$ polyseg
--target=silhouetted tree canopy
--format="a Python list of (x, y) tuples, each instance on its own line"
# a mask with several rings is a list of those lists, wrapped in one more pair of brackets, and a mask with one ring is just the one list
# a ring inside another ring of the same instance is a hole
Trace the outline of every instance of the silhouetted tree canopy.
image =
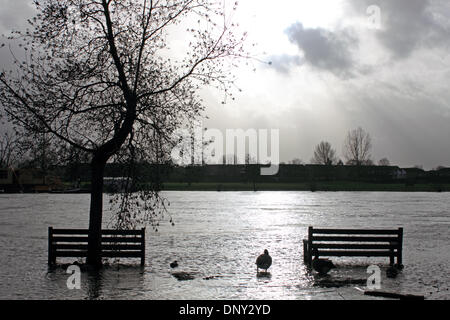
[(381, 159), (380, 159), (378, 164), (381, 166), (390, 166), (390, 162), (387, 158), (383, 158)]
[[(0, 72), (0, 101), (11, 121), (31, 133), (48, 135), (59, 149), (69, 150), (71, 146), (89, 155), (92, 169), (88, 264), (101, 264), (99, 252), (103, 202), (102, 197), (104, 168), (107, 161), (131, 162), (123, 176), (133, 176), (133, 163), (137, 161), (165, 162), (172, 143), (172, 134), (176, 129), (200, 116), (204, 108), (197, 91), (203, 86), (212, 85), (224, 90), (228, 95), (233, 84), (228, 68), (234, 67), (234, 59), (242, 57), (245, 34), (237, 36), (234, 24), (227, 18), (223, 1), (199, 0), (171, 0), (163, 1), (141, 0), (49, 0), (34, 2), (38, 13), (30, 22), (31, 28), (24, 32), (14, 31), (11, 38), (19, 41), (26, 59), (16, 59), (13, 69)], [(119, 206), (116, 223), (117, 228), (126, 228), (141, 222), (155, 223), (157, 215), (164, 211), (165, 203), (158, 195), (159, 185), (155, 183), (139, 194), (127, 192), (118, 202)], [(131, 178), (125, 186), (132, 191), (137, 180)], [(176, 37), (180, 41), (170, 42)]]
[(0, 168), (4, 168), (13, 166), (15, 164), (19, 161), (19, 154), (20, 148), (19, 143), (16, 136), (12, 133), (7, 131), (3, 133), (0, 137)]
[(322, 141), (316, 146), (314, 151), (314, 155), (311, 161), (313, 164), (332, 165), (337, 163), (336, 151), (332, 148), (330, 143), (325, 141)]

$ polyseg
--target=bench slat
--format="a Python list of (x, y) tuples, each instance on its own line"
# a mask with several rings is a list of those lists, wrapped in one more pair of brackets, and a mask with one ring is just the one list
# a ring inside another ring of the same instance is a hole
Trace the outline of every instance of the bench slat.
[(102, 235), (141, 235), (143, 231), (139, 230), (102, 230)]
[[(88, 235), (89, 231), (90, 230), (82, 229), (54, 229), (53, 228), (52, 233), (56, 235)], [(102, 235), (140, 235), (142, 234), (142, 230), (102, 230)]]
[(391, 251), (342, 251), (335, 250), (337, 251), (319, 250), (318, 252), (319, 256), (333, 256), (340, 257), (347, 256), (358, 257), (356, 256), (363, 257), (388, 257), (392, 256), (395, 252)]
[[(102, 250), (141, 250), (142, 246), (139, 244), (140, 245), (130, 244), (117, 244), (113, 245), (102, 245)], [(57, 250), (86, 250), (88, 249), (88, 245), (86, 244), (54, 244), (54, 249)]]
[(72, 236), (70, 237), (56, 236), (51, 239), (53, 243), (62, 242), (79, 242), (86, 243), (88, 242), (88, 238), (87, 236), (85, 237)]
[(394, 249), (398, 247), (396, 245), (384, 244), (359, 244), (339, 243), (315, 243), (311, 246), (314, 248), (325, 249)]
[(65, 235), (63, 234), (70, 235), (86, 235), (88, 234), (88, 230), (84, 229), (53, 229), (52, 233), (56, 235)]
[(141, 243), (143, 242), (143, 238), (141, 237), (102, 237), (102, 243)]
[(399, 230), (397, 229), (382, 229), (378, 230), (374, 229), (371, 230), (367, 229), (313, 229), (313, 234), (360, 234), (365, 235), (363, 234), (370, 235), (388, 235), (395, 234), (395, 235), (399, 234)]
[(72, 250), (70, 249), (77, 250), (87, 250), (88, 246), (87, 244), (62, 244), (56, 243), (58, 244), (53, 244), (54, 251), (55, 250)]
[(354, 236), (312, 236), (312, 241), (334, 241), (338, 242), (339, 241), (360, 242), (396, 242), (398, 241), (398, 237), (374, 237)]
[[(144, 240), (143, 239), (142, 237), (102, 237), (102, 243), (121, 243), (119, 242), (128, 243), (140, 243)], [(60, 236), (56, 236), (52, 238), (52, 242), (54, 243), (67, 242), (76, 242), (87, 243), (88, 241), (88, 237), (82, 237), (74, 236), (68, 237)]]
[[(111, 252), (105, 251), (107, 252), (102, 252), (102, 257), (110, 258), (114, 257), (133, 258), (140, 258), (143, 254), (139, 251), (134, 251), (122, 252), (124, 251), (116, 252)], [(57, 257), (87, 257), (87, 251), (56, 251), (55, 253)]]

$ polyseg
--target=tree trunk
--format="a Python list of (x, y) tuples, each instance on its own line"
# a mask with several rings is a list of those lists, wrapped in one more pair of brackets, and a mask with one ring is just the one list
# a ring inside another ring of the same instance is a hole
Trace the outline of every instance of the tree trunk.
[(104, 172), (108, 159), (118, 151), (126, 140), (128, 136), (132, 131), (134, 121), (136, 117), (136, 102), (133, 98), (127, 108), (127, 116), (120, 128), (113, 138), (98, 148), (93, 157), (91, 164), (92, 175), (91, 178), (91, 199), (89, 225), (88, 245), (87, 264), (95, 268), (100, 268), (102, 264), (101, 249), (102, 216), (103, 204), (103, 180)]
[(102, 157), (95, 155), (91, 163), (91, 168), (92, 172), (91, 179), (91, 193), (90, 214), (89, 223), (88, 246), (87, 264), (97, 268), (101, 267), (102, 263), (101, 252), (101, 240), (102, 220), (103, 198), (103, 177), (106, 164), (106, 160)]

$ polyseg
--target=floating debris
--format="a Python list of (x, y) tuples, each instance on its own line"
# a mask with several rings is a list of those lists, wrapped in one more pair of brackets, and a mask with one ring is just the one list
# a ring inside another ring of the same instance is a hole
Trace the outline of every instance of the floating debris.
[(223, 276), (219, 275), (214, 275), (216, 276), (212, 276), (204, 277), (203, 280), (211, 280), (221, 278), (223, 278)]
[(364, 285), (367, 283), (367, 279), (325, 279), (316, 281), (315, 282), (313, 286), (327, 287), (326, 288), (340, 287), (352, 285)]
[(173, 275), (177, 280), (182, 281), (192, 280), (196, 278), (195, 277), (193, 274), (186, 272), (174, 272), (176, 273), (172, 273), (172, 277)]
[(380, 297), (396, 299), (405, 300), (425, 300), (424, 296), (408, 294), (402, 294), (389, 292), (375, 291), (365, 291), (364, 294), (369, 296)]

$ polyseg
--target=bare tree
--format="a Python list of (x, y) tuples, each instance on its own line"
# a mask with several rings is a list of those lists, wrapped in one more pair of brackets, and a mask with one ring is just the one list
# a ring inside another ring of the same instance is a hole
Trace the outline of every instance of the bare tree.
[(311, 163), (316, 164), (328, 165), (332, 165), (337, 163), (336, 151), (332, 148), (330, 143), (325, 141), (322, 141), (316, 146), (314, 151), (314, 155), (311, 161)]
[(357, 127), (359, 128), (349, 131), (345, 140), (343, 153), (346, 160), (347, 164), (360, 166), (363, 165), (369, 165), (373, 164), (370, 153), (372, 148), (371, 138), (369, 133), (365, 132), (361, 127)]
[(380, 159), (378, 164), (380, 165), (378, 166), (390, 166), (390, 162), (387, 158), (384, 158)]
[[(179, 127), (200, 116), (204, 108), (197, 93), (201, 86), (214, 85), (229, 94), (232, 84), (229, 72), (224, 72), (224, 68), (234, 66), (234, 59), (242, 57), (245, 34), (237, 36), (233, 23), (227, 18), (223, 1), (207, 0), (139, 0), (60, 0), (56, 1), (34, 1), (39, 14), (30, 21), (30, 31), (13, 33), (13, 38), (20, 41), (26, 57), (23, 61), (16, 59), (14, 71), (0, 73), (0, 99), (11, 121), (29, 131), (55, 137), (61, 148), (73, 147), (90, 155), (92, 172), (88, 254), (87, 263), (94, 266), (101, 266), (101, 235), (103, 204), (103, 177), (106, 163), (110, 161), (155, 161), (170, 149), (172, 133)], [(142, 213), (141, 219), (151, 223), (158, 214), (164, 211), (165, 203), (158, 195), (158, 186), (152, 184), (152, 188), (138, 195), (129, 193), (121, 200), (116, 225), (123, 227), (135, 222), (136, 214)], [(172, 32), (179, 32), (186, 44), (185, 48), (174, 50), (168, 45)], [(129, 164), (125, 175), (132, 174), (135, 167)], [(134, 180), (129, 180), (130, 189)]]
[(5, 132), (0, 138), (0, 168), (7, 168), (12, 166), (17, 163), (19, 154), (19, 145), (17, 137), (13, 134), (9, 132)]

